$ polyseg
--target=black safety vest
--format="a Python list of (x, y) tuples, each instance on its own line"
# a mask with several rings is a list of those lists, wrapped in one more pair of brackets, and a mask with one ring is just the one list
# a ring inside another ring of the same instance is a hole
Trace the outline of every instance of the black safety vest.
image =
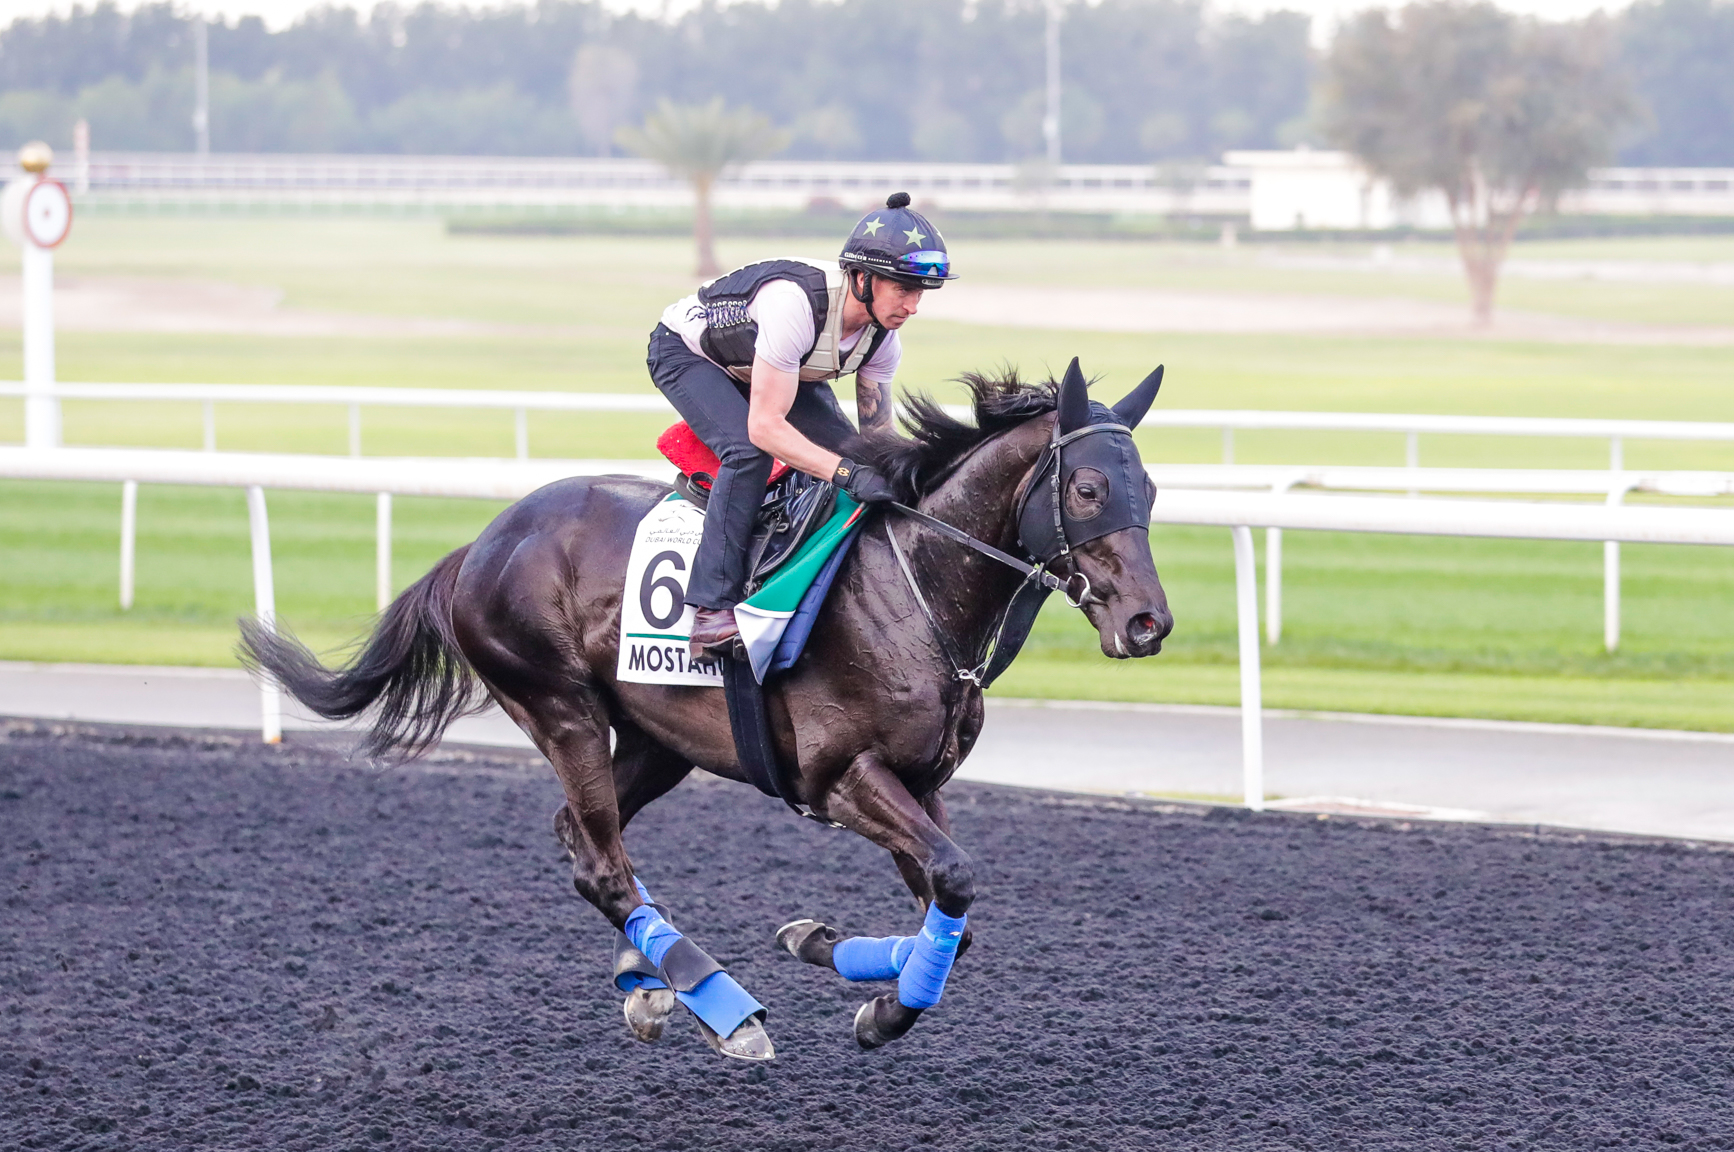
[(701, 352), (736, 378), (749, 384), (759, 325), (748, 315), (748, 306), (760, 287), (773, 280), (790, 280), (805, 290), (813, 311), (815, 328), (813, 344), (801, 359), (801, 381), (827, 380), (858, 371), (879, 349), (890, 333), (872, 321), (846, 359), (836, 352), (841, 336), (842, 294), (848, 290), (846, 275), (835, 266), (787, 257), (750, 264), (700, 286), (697, 296), (705, 311), (705, 328), (699, 339)]

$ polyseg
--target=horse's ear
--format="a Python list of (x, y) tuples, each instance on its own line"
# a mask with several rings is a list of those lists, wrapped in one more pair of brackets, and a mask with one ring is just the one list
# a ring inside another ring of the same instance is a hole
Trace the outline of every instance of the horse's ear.
[(1090, 423), (1091, 416), (1086, 382), (1081, 370), (1078, 358), (1074, 357), (1061, 382), (1058, 395), (1059, 430), (1062, 435), (1069, 433)]
[(1164, 366), (1159, 365), (1149, 376), (1110, 409), (1122, 425), (1135, 429), (1147, 413), (1159, 391), (1164, 376)]

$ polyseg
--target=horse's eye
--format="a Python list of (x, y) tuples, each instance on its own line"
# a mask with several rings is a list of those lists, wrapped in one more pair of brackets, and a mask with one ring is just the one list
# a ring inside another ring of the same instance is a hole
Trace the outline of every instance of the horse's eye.
[(1109, 489), (1107, 476), (1095, 468), (1081, 467), (1074, 471), (1066, 488), (1065, 505), (1067, 515), (1073, 520), (1087, 520), (1099, 515), (1103, 508)]

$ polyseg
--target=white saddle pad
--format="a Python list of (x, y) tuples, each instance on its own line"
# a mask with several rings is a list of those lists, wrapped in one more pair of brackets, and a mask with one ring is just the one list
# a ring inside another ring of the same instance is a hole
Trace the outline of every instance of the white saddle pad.
[(688, 647), (695, 609), (686, 603), (685, 592), (704, 525), (705, 512), (675, 493), (654, 506), (637, 527), (627, 569), (622, 604), (617, 681), (674, 685), (722, 686), (721, 668), (716, 660), (691, 660)]

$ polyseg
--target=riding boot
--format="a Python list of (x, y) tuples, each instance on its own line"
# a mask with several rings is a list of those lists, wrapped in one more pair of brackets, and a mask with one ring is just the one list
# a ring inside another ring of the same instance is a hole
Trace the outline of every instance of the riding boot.
[(690, 654), (695, 660), (710, 657), (724, 658), (732, 656), (739, 643), (739, 632), (732, 608), (719, 608), (697, 607), (690, 642)]

